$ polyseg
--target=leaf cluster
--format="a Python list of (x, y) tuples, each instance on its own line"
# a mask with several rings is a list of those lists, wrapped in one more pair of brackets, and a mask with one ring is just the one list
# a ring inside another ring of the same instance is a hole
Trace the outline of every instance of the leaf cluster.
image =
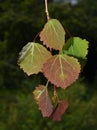
[[(42, 41), (45, 46), (39, 44), (34, 42), (36, 41), (30, 42), (26, 45), (25, 45), (20, 53), (20, 56), (18, 62), (19, 66), (28, 74), (26, 75), (36, 74), (40, 72), (43, 72), (44, 75), (48, 80), (46, 85), (40, 85), (37, 87), (36, 88), (33, 93), (38, 105), (40, 110), (41, 110), (43, 117), (49, 117), (53, 120), (57, 121), (61, 120), (61, 117), (68, 107), (68, 101), (66, 100), (61, 100), (59, 99), (56, 91), (56, 87), (60, 87), (64, 89), (72, 84), (78, 78), (81, 68), (80, 63), (79, 63), (77, 58), (80, 58), (85, 59), (88, 51), (87, 52), (88, 46), (88, 42), (78, 37), (76, 37), (70, 38), (66, 43), (65, 40), (65, 35), (66, 33), (63, 27), (60, 22), (56, 19), (50, 19), (45, 25), (43, 29), (40, 33), (40, 41)], [(54, 97), (56, 97), (54, 102), (57, 102), (57, 104), (55, 108), (53, 108), (52, 102), (49, 96), (47, 86), (48, 88), (48, 83), (49, 81), (54, 84)], [(59, 52), (59, 54), (52, 55), (52, 49), (58, 50)], [(49, 47), (49, 51), (48, 49)]]

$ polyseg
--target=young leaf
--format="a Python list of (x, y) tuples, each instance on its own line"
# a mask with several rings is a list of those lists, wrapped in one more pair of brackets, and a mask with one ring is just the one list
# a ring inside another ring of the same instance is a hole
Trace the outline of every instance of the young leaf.
[(48, 79), (50, 81), (58, 87), (64, 88), (64, 89), (71, 84), (78, 78), (80, 71), (80, 65), (77, 59), (66, 55), (60, 54), (61, 55), (56, 55), (49, 59), (47, 61), (43, 66), (43, 72), (44, 74)]
[(68, 101), (64, 100), (60, 101), (59, 102), (55, 109), (51, 115), (50, 118), (55, 121), (60, 121), (62, 116), (67, 109), (69, 104), (68, 105)]
[(47, 47), (52, 48), (57, 50), (61, 50), (63, 48), (65, 40), (65, 32), (61, 24), (58, 20), (54, 19), (49, 20), (45, 25), (44, 28), (40, 34), (40, 38), (42, 38), (39, 40), (43, 41), (43, 45), (44, 43)]
[(19, 56), (18, 64), (20, 65), (20, 69), (21, 67), (24, 71), (25, 72), (29, 75), (34, 74), (36, 74), (41, 71), (41, 69), (43, 65), (46, 61), (46, 60), (50, 58), (51, 56), (50, 52), (46, 50), (47, 49), (38, 43), (30, 42), (26, 45), (25, 45), (20, 53), (20, 58)]
[(66, 54), (74, 56), (74, 57), (81, 58), (85, 59), (88, 52), (88, 40), (87, 42), (84, 38), (84, 40), (78, 37), (74, 37), (69, 39), (64, 47), (63, 53), (64, 52)]
[(36, 88), (33, 93), (34, 95), (34, 97), (38, 104), (40, 110), (41, 110), (43, 117), (49, 117), (53, 111), (53, 107), (51, 103), (51, 101), (49, 97), (47, 87), (42, 85), (40, 85), (37, 87)]

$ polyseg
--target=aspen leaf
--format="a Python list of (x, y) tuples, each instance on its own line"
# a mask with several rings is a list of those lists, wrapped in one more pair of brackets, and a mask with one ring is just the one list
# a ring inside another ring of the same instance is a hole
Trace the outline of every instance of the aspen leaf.
[(52, 48), (57, 50), (61, 50), (63, 48), (65, 40), (65, 32), (60, 22), (56, 19), (52, 19), (48, 21), (45, 25), (43, 30), (41, 31), (40, 36), (40, 40), (43, 41), (43, 45), (44, 44), (51, 49)]
[(49, 117), (53, 111), (53, 107), (51, 103), (51, 101), (49, 97), (47, 87), (42, 85), (40, 85), (37, 87), (36, 88), (33, 93), (34, 95), (34, 97), (38, 104), (40, 110), (41, 110), (43, 117)]
[(46, 61), (48, 59), (52, 56), (51, 55), (49, 51), (47, 51), (47, 49), (38, 43), (30, 42), (26, 45), (25, 45), (20, 53), (20, 58), (19, 56), (18, 64), (20, 65), (20, 69), (21, 67), (24, 71), (25, 72), (29, 75), (34, 74), (36, 74), (41, 71), (41, 69), (43, 65)]
[(65, 112), (67, 110), (69, 103), (68, 105), (68, 101), (64, 100), (60, 101), (59, 102), (55, 109), (51, 115), (50, 118), (55, 121), (60, 121), (62, 116)]
[(82, 39), (78, 37), (72, 37), (74, 38), (70, 38), (65, 45), (64, 48), (63, 52), (66, 54), (71, 55), (78, 58), (82, 58), (85, 59), (88, 52), (88, 41), (87, 41), (84, 39)]
[(80, 65), (77, 59), (66, 55), (64, 54), (59, 54), (61, 55), (56, 55), (49, 59), (47, 61), (43, 66), (43, 72), (45, 76), (46, 77), (47, 77), (49, 81), (50, 81), (58, 87), (64, 88), (64, 89), (71, 84), (78, 78), (80, 71)]

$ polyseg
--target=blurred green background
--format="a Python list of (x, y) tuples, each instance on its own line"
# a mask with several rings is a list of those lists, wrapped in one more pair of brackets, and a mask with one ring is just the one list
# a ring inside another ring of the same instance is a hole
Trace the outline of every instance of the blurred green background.
[[(57, 130), (97, 130), (97, 67), (97, 23), (97, 0), (79, 0), (73, 4), (70, 2), (53, 2), (53, 0), (49, 0), (49, 10), (51, 18), (56, 18), (61, 22), (65, 29), (69, 31), (72, 36), (78, 36), (86, 39), (90, 42), (89, 47), (89, 53), (87, 57), (87, 62), (81, 74), (79, 79), (72, 85), (65, 90), (58, 90), (60, 98), (67, 98), (69, 101), (69, 108), (62, 118), (62, 121), (58, 122), (57, 123), (45, 118), (42, 118), (41, 113), (38, 109), (31, 93), (38, 84), (42, 84), (45, 79), (41, 73), (37, 75), (33, 75), (29, 77), (21, 70), (17, 64), (18, 55), (23, 46), (34, 39), (38, 32), (40, 32), (44, 25), (46, 21), (44, 2), (44, 0), (0, 0), (0, 130), (50, 130), (48, 129)], [(69, 35), (67, 32), (66, 39)], [(52, 89), (50, 87), (50, 92)], [(37, 41), (39, 40), (37, 37)]]

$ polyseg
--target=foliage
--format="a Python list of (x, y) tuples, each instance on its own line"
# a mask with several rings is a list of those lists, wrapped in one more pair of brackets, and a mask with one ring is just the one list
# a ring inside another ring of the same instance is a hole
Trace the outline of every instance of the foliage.
[(32, 42), (31, 44), (31, 42), (29, 43), (25, 46), (23, 48), (21, 52), (20, 53), (19, 61), (18, 62), (21, 68), (23, 68), (23, 69), (28, 75), (35, 74), (36, 74), (42, 71), (41, 69), (43, 65), (51, 56), (50, 52), (47, 51), (44, 47), (37, 43), (37, 44)]
[(82, 39), (78, 37), (74, 37), (69, 39), (64, 47), (65, 49), (64, 53), (78, 58), (86, 59), (86, 55), (88, 54), (88, 49), (87, 51), (88, 47), (88, 41), (84, 40), (82, 40)]
[(34, 95), (34, 97), (37, 102), (39, 106), (39, 108), (42, 112), (42, 115), (45, 117), (49, 117), (53, 111), (53, 107), (50, 99), (48, 93), (47, 87), (41, 85), (39, 86), (35, 89), (33, 93)]
[[(70, 104), (68, 109), (66, 112), (65, 116), (63, 116), (62, 121), (55, 123), (57, 122), (52, 122), (51, 120), (46, 118), (42, 118), (41, 114), (38, 110), (37, 112), (37, 107), (32, 96), (29, 92), (26, 94), (19, 90), (12, 93), (12, 92), (7, 90), (5, 91), (0, 92), (0, 129), (3, 130), (18, 130), (16, 129), (23, 130), (32, 130), (34, 127), (34, 130), (40, 130), (40, 129), (44, 130), (48, 130), (53, 128), (53, 130), (64, 130), (62, 129), (71, 130), (95, 130), (97, 129), (97, 104), (96, 106), (97, 98), (97, 89), (92, 93), (87, 91), (87, 86), (88, 88), (89, 84), (85, 85), (84, 83), (77, 81), (77, 82), (67, 89), (61, 91), (61, 88), (58, 92), (60, 96), (61, 94), (61, 98), (68, 98), (66, 99), (70, 101)], [(51, 87), (50, 94), (52, 93), (52, 89)]]
[(65, 32), (62, 26), (59, 21), (55, 19), (52, 19), (48, 21), (45, 25), (44, 29), (41, 31), (40, 36), (41, 39), (39, 40), (43, 41), (43, 44), (47, 44), (45, 45), (51, 49), (53, 49), (51, 48), (58, 50), (62, 50), (64, 44), (64, 40)]
[[(17, 0), (17, 1), (10, 0), (6, 1), (7, 0), (3, 0), (1, 1), (0, 2), (0, 88), (7, 88), (16, 89), (24, 86), (24, 82), (28, 82), (28, 84), (32, 84), (32, 78), (29, 79), (25, 74), (21, 73), (18, 66), (17, 65), (17, 58), (18, 54), (21, 49), (28, 41), (32, 41), (32, 40), (35, 36), (40, 31), (43, 26), (45, 19), (44, 12), (44, 5), (40, 1), (39, 5), (36, 0), (25, 0), (21, 1)], [(97, 4), (96, 0), (93, 0), (93, 2), (86, 0), (81, 0), (81, 2), (80, 2), (75, 5), (66, 4), (62, 4), (50, 3), (49, 6), (49, 10), (51, 17), (59, 19), (64, 27), (66, 32), (67, 32), (67, 26), (71, 36), (79, 36), (90, 41), (89, 48), (89, 52), (86, 66), (84, 69), (84, 75), (88, 80), (90, 82), (94, 79), (96, 71), (97, 61), (95, 61), (95, 55), (97, 55), (97, 46), (96, 42), (97, 40), (95, 36), (97, 35), (97, 24), (96, 26), (97, 20), (96, 14), (97, 10)], [(69, 37), (69, 33), (67, 33), (66, 38)], [(42, 79), (40, 76), (40, 80)], [(27, 85), (30, 86), (32, 85)]]
[(72, 57), (70, 57), (64, 54), (59, 54), (61, 55), (56, 55), (51, 58), (48, 60), (47, 61), (43, 66), (43, 72), (45, 76), (46, 76), (48, 80), (52, 82), (52, 83), (58, 87), (64, 88), (64, 89), (74, 82), (78, 77), (80, 72), (80, 65), (76, 59)]
[(50, 116), (51, 119), (55, 121), (60, 121), (62, 117), (61, 117), (67, 109), (68, 107), (68, 101), (64, 100), (60, 100), (62, 101), (59, 101), (55, 109), (51, 115)]
[[(28, 76), (32, 74), (36, 74), (42, 71), (44, 75), (48, 80), (46, 86), (41, 85), (35, 89), (33, 93), (36, 101), (37, 101), (40, 110), (41, 110), (43, 117), (49, 117), (54, 120), (57, 121), (61, 120), (61, 117), (68, 107), (68, 101), (62, 100), (62, 101), (57, 97), (58, 99), (56, 108), (53, 108), (50, 98), (48, 94), (48, 88), (47, 90), (48, 85), (48, 81), (49, 81), (54, 84), (54, 88), (55, 88), (54, 92), (54, 96), (57, 96), (56, 87), (66, 88), (67, 87), (73, 83), (78, 77), (80, 72), (80, 65), (77, 59), (67, 55), (70, 55), (82, 58), (82, 59), (85, 58), (88, 52), (87, 50), (88, 46), (88, 42), (86, 40), (82, 40), (79, 38), (73, 38), (68, 41), (67, 43), (68, 48), (67, 51), (65, 47), (64, 47), (63, 51), (62, 49), (65, 43), (64, 38), (65, 40), (65, 32), (61, 24), (58, 20), (54, 19), (50, 19), (47, 5), (46, 8), (47, 18), (48, 20), (43, 29), (40, 33), (40, 39), (46, 47), (50, 49), (50, 52), (43, 47), (38, 43), (32, 42), (33, 43), (30, 42), (25, 46), (23, 48), (21, 52), (20, 51), (20, 56), (18, 61), (21, 68), (26, 72)], [(52, 54), (52, 49), (58, 50), (59, 52), (59, 54), (54, 56), (52, 55), (51, 57), (50, 53), (51, 52)], [(45, 4), (47, 4), (47, 1), (45, 1)], [(80, 46), (80, 50), (79, 48)], [(38, 59), (37, 57), (38, 55)]]
[[(69, 117), (65, 119), (65, 115), (62, 121), (57, 125), (50, 122), (46, 123), (45, 119), (40, 119), (41, 115), (35, 109), (33, 110), (31, 106), (31, 110), (26, 106), (30, 106), (32, 102), (32, 97), (31, 100), (25, 96), (20, 92), (18, 96), (20, 97), (17, 106), (22, 106), (17, 110), (21, 118), (17, 118), (16, 122), (9, 126), (8, 125), (8, 117), (12, 116), (7, 109), (10, 104), (11, 107), (11, 104), (6, 102), (8, 98), (13, 93), (13, 89), (16, 91), (23, 91), (23, 93), (31, 92), (38, 84), (42, 84), (45, 79), (42, 74), (39, 73), (38, 76), (33, 75), (28, 78), (25, 74), (24, 75), (17, 65), (17, 57), (18, 53), (25, 44), (33, 39), (37, 33), (41, 30), (45, 20), (44, 12), (44, 7), (39, 0), (39, 5), (37, 0), (21, 0), (23, 1), (18, 0), (14, 1), (15, 0), (1, 0), (0, 3), (0, 91), (1, 91), (0, 95), (7, 95), (3, 93), (1, 88), (5, 88), (5, 92), (7, 87), (10, 91), (9, 94), (4, 101), (3, 99), (4, 106), (0, 105), (2, 117), (0, 120), (0, 129), (17, 129), (17, 125), (19, 129), (34, 129), (32, 128), (38, 129), (43, 128), (42, 129), (68, 129), (72, 130), (80, 129), (85, 130), (87, 129), (92, 130), (90, 129), (97, 130), (96, 113), (96, 94), (94, 94), (96, 90), (97, 82), (97, 74), (95, 75), (97, 67), (97, 60), (94, 59), (97, 54), (97, 43), (96, 45), (97, 39), (96, 37), (97, 33), (97, 0), (81, 0), (76, 5), (66, 4), (60, 4), (53, 3), (49, 4), (49, 9), (51, 17), (59, 19), (64, 27), (66, 32), (67, 32), (66, 39), (70, 36), (79, 36), (90, 41), (89, 48), (89, 52), (86, 65), (83, 72), (86, 79), (88, 79), (88, 82), (92, 82), (95, 76), (95, 88), (93, 83), (86, 86), (86, 84), (84, 89), (87, 89), (87, 92), (79, 98), (81, 91), (83, 87), (79, 84), (76, 85), (76, 91), (74, 86), (71, 88), (67, 95), (68, 95), (70, 103), (67, 113), (70, 113)], [(88, 108), (88, 103), (91, 102), (89, 109)], [(27, 114), (31, 111), (33, 111), (33, 114)], [(15, 112), (13, 107), (13, 109), (13, 116)], [(62, 90), (63, 95), (65, 95), (64, 91)], [(38, 121), (40, 125), (36, 125)], [(85, 115), (85, 110), (88, 110)], [(44, 124), (46, 124), (44, 128)], [(2, 96), (1, 99), (2, 101)], [(25, 119), (24, 117), (25, 114)], [(1, 113), (0, 116), (1, 117)]]

